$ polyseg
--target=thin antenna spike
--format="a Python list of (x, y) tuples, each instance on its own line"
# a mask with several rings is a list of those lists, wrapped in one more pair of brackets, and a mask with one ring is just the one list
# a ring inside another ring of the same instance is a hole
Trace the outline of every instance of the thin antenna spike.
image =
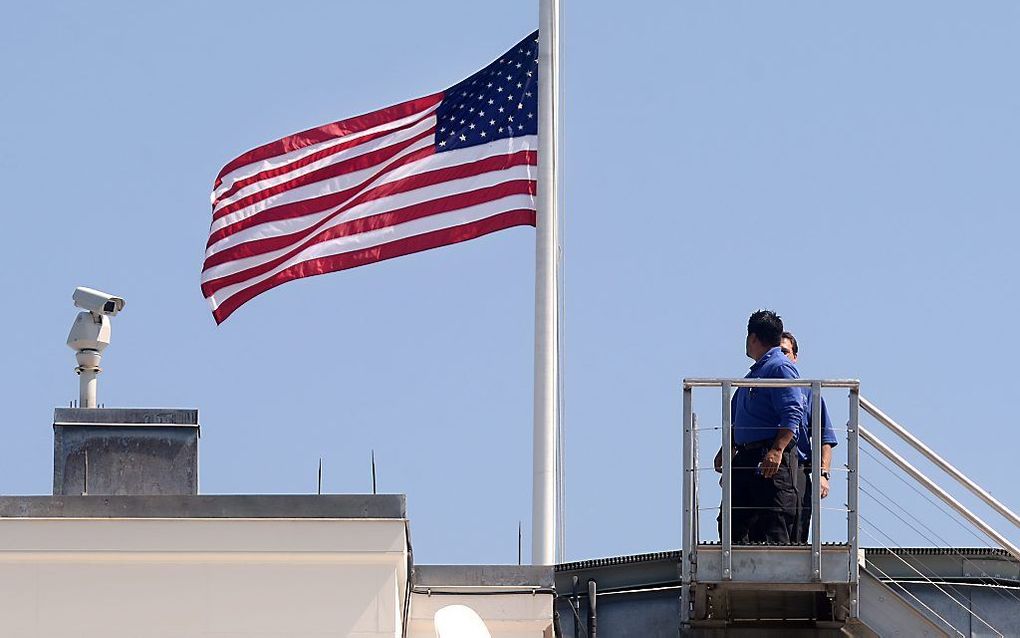
[(522, 524), (519, 519), (518, 526), (518, 566), (522, 565)]
[(318, 488), (317, 492), (319, 496), (322, 494), (322, 457), (319, 457), (318, 470)]
[(375, 458), (374, 449), (372, 449), (371, 454), (371, 462), (372, 484), (372, 491), (373, 495), (377, 494), (377, 480), (376, 463)]

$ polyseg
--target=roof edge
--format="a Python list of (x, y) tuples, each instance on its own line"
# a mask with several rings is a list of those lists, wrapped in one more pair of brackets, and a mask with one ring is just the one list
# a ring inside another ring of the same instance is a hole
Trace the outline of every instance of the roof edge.
[(363, 495), (359, 494), (325, 495), (123, 495), (69, 496), (0, 496), (0, 518), (270, 518), (339, 519), (407, 519), (406, 496), (402, 494)]

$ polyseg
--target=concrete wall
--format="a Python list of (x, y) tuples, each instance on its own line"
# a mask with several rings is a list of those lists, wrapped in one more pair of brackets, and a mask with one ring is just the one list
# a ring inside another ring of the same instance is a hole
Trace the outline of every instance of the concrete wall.
[(9, 638), (66, 636), (119, 638), (157, 636), (162, 638), (259, 636), (279, 638), (301, 636), (367, 638), (400, 637), (407, 576), (406, 522), (399, 519), (240, 519), (66, 518), (0, 518), (0, 633)]
[(551, 567), (476, 565), (427, 565), (414, 567), (408, 624), (408, 638), (435, 638), (436, 632), (433, 620), (437, 610), (449, 605), (463, 605), (469, 607), (482, 618), (493, 638), (552, 638), (553, 587), (553, 572)]
[(440, 608), (450, 605), (465, 605), (475, 611), (485, 623), (493, 638), (536, 638), (551, 637), (552, 613), (552, 595), (515, 594), (481, 595), (465, 592), (461, 595), (439, 595), (413, 594), (408, 625), (408, 638), (435, 638), (436, 633), (433, 621), (434, 615)]

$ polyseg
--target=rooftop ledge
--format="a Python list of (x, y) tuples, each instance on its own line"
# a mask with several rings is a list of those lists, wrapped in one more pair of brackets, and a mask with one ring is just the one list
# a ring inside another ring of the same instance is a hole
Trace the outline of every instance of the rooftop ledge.
[(199, 428), (198, 409), (164, 408), (132, 408), (55, 408), (53, 418), (55, 426), (150, 426)]
[(333, 494), (329, 495), (190, 495), (46, 496), (0, 496), (0, 518), (275, 518), (320, 519), (406, 519), (406, 497), (402, 494), (363, 495), (359, 494)]

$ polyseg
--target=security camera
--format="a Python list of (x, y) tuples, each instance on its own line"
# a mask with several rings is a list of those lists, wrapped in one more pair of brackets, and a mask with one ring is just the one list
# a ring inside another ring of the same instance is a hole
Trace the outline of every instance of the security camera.
[(125, 300), (101, 291), (85, 287), (77, 287), (72, 296), (73, 304), (84, 311), (77, 314), (67, 339), (67, 345), (75, 351), (78, 365), (75, 370), (79, 377), (79, 406), (83, 408), (95, 408), (97, 404), (97, 376), (102, 370), (100, 366), (103, 351), (110, 344), (111, 328), (111, 317), (119, 313), (125, 305)]
[(75, 306), (82, 309), (90, 312), (94, 315), (103, 315), (114, 316), (124, 308), (125, 304), (125, 300), (101, 291), (85, 287), (77, 287), (74, 292), (72, 298)]

